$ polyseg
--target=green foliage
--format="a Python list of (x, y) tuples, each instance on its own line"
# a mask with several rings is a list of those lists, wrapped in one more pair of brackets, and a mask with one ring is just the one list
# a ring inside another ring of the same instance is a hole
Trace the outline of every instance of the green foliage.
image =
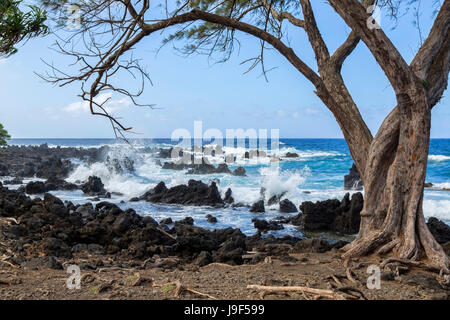
[(7, 144), (6, 140), (11, 138), (7, 131), (4, 128), (2, 124), (0, 124), (0, 146), (6, 146)]
[(46, 20), (46, 12), (41, 10), (39, 7), (30, 5), (23, 5), (23, 7), (27, 7), (30, 11), (26, 12), (21, 11), (22, 0), (0, 0), (0, 56), (9, 56), (17, 52), (16, 44), (25, 39), (27, 39), (41, 35), (46, 34), (48, 30), (44, 23)]
[[(240, 44), (235, 38), (235, 31), (231, 29), (218, 24), (207, 22), (196, 22), (187, 28), (181, 29), (164, 40), (164, 44), (176, 40), (187, 40), (188, 44), (183, 47), (181, 51), (186, 54), (196, 53), (209, 55), (222, 54), (219, 58), (219, 62), (227, 60), (235, 48), (235, 44)], [(282, 23), (269, 15), (261, 0), (191, 0), (187, 5), (183, 7), (185, 12), (195, 9), (216, 14), (220, 16), (228, 17), (248, 23), (267, 31), (280, 38), (282, 37)], [(279, 12), (287, 11), (296, 16), (300, 11), (299, 0), (266, 0), (265, 3), (270, 5)], [(185, 1), (177, 1), (177, 6), (182, 7)]]

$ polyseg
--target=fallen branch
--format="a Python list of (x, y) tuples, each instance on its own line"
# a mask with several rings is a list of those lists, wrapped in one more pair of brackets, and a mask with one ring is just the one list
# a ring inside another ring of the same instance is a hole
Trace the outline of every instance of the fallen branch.
[(162, 229), (158, 227), (156, 229), (162, 233), (163, 234), (172, 239), (176, 241), (176, 238), (172, 235), (168, 233)]
[[(205, 268), (211, 266), (220, 266), (232, 268), (238, 267), (239, 266), (235, 266), (223, 263), (213, 262), (215, 263), (211, 263), (204, 266), (201, 268)], [(245, 266), (247, 265), (243, 265), (241, 266)]]
[(154, 287), (162, 287), (175, 286), (174, 291), (174, 297), (178, 297), (184, 293), (184, 292), (188, 292), (201, 296), (206, 297), (210, 299), (217, 300), (217, 298), (211, 295), (197, 291), (193, 289), (183, 286), (179, 280), (176, 280), (178, 281), (168, 283), (161, 285), (155, 284)]
[(320, 289), (306, 287), (296, 286), (284, 286), (286, 287), (278, 286), (270, 286), (252, 285), (248, 285), (246, 289), (252, 289), (268, 293), (269, 292), (277, 293), (282, 292), (284, 293), (289, 292), (302, 292), (311, 294), (330, 299), (346, 299), (342, 295), (338, 294), (332, 290)]

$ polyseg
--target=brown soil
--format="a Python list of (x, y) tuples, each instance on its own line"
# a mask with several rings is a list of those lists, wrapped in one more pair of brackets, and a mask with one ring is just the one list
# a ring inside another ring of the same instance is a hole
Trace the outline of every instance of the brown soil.
[[(252, 289), (247, 289), (247, 285), (288, 286), (303, 286), (312, 288), (329, 289), (333, 285), (338, 287), (351, 286), (360, 290), (367, 299), (448, 299), (450, 291), (423, 284), (406, 284), (402, 275), (391, 281), (381, 281), (381, 289), (369, 290), (366, 285), (368, 275), (366, 271), (367, 264), (358, 268), (362, 261), (353, 262), (353, 270), (357, 279), (357, 285), (345, 278), (346, 271), (343, 262), (337, 254), (329, 252), (320, 254), (294, 254), (298, 262), (283, 262), (275, 258), (255, 265), (230, 266), (214, 263), (200, 268), (193, 265), (179, 266), (170, 270), (154, 269), (108, 267), (108, 257), (89, 256), (87, 262), (103, 259), (105, 266), (92, 270), (81, 270), (81, 288), (69, 290), (66, 286), (66, 280), (69, 275), (66, 271), (49, 269), (35, 270), (24, 269), (0, 263), (0, 299), (161, 299), (208, 299), (208, 297), (187, 291), (183, 291), (177, 295), (176, 283), (179, 282), (182, 286), (219, 299), (261, 299), (260, 293)], [(301, 300), (318, 298), (312, 295), (295, 292), (265, 295), (264, 299), (288, 299)], [(80, 257), (62, 262), (65, 270), (69, 265), (81, 263)], [(408, 274), (420, 273), (425, 274), (424, 270), (411, 270)], [(341, 283), (337, 285), (335, 280), (327, 278), (334, 274)], [(381, 261), (363, 261), (370, 264)]]

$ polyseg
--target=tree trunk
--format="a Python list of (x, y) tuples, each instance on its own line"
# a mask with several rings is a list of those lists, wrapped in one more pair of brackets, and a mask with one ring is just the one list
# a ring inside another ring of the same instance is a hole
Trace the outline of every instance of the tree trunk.
[(430, 128), (431, 112), (425, 96), (419, 92), (413, 95), (410, 93), (397, 97), (399, 104), (384, 121), (377, 135), (372, 142), (365, 171), (365, 198), (364, 207), (361, 213), (361, 221), (359, 235), (347, 248), (344, 258), (349, 258), (376, 253), (380, 255), (390, 254), (401, 258), (414, 260), (427, 259), (430, 264), (437, 266), (448, 272), (449, 260), (442, 248), (436, 241), (426, 225), (422, 207), (430, 136)]

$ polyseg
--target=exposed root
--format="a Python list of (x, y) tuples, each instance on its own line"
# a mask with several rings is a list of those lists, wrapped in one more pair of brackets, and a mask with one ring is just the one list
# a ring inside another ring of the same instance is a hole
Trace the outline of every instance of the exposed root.
[(129, 271), (131, 272), (137, 270), (135, 269), (128, 268), (114, 267), (105, 267), (103, 268), (99, 268), (97, 271), (98, 273), (110, 271)]
[(139, 274), (141, 273), (135, 273), (136, 279), (131, 285), (131, 286), (136, 287), (134, 286), (139, 286), (145, 283), (152, 285), (154, 280), (153, 278), (149, 278), (143, 277)]
[(390, 264), (394, 263), (406, 265), (407, 266), (419, 268), (436, 273), (443, 273), (443, 269), (423, 262), (421, 261), (414, 261), (407, 259), (393, 258), (389, 258), (387, 259), (381, 263), (381, 267), (384, 268)]
[(346, 275), (347, 279), (353, 283), (357, 284), (359, 282), (353, 277), (356, 276), (353, 271), (352, 271), (350, 266), (351, 262), (350, 259), (348, 259), (344, 261), (344, 265), (346, 269)]
[[(291, 292), (301, 292), (305, 299), (310, 300), (307, 295), (312, 295), (314, 300), (322, 298), (336, 300), (359, 299), (366, 299), (363, 293), (359, 290), (355, 288), (348, 286), (341, 286), (335, 289), (320, 289), (298, 286), (270, 286), (252, 285), (248, 285), (247, 288), (249, 289), (253, 289), (257, 291), (261, 291), (260, 298), (263, 298), (266, 294), (273, 293), (281, 293), (285, 294)], [(358, 294), (357, 297), (354, 293)]]
[[(223, 263), (213, 262), (215, 263), (211, 263), (202, 267), (203, 268), (214, 266), (219, 266), (233, 268), (237, 267), (239, 266), (235, 266)], [(241, 267), (244, 266), (248, 266), (246, 265), (241, 265)]]
[(386, 244), (379, 249), (378, 248), (377, 254), (382, 255), (386, 254), (393, 250), (399, 246), (401, 242), (399, 238), (397, 238)]
[(217, 298), (211, 295), (197, 291), (193, 289), (183, 286), (180, 281), (178, 281), (174, 282), (175, 286), (176, 286), (174, 292), (174, 297), (178, 297), (184, 293), (185, 292), (189, 292), (199, 296), (206, 297), (213, 300), (217, 300)]
[[(363, 293), (363, 292), (356, 288), (349, 286), (342, 286), (335, 289), (337, 291), (346, 293), (358, 299), (361, 298), (365, 300), (367, 300), (367, 299)], [(352, 293), (356, 293), (360, 296), (356, 296)]]

